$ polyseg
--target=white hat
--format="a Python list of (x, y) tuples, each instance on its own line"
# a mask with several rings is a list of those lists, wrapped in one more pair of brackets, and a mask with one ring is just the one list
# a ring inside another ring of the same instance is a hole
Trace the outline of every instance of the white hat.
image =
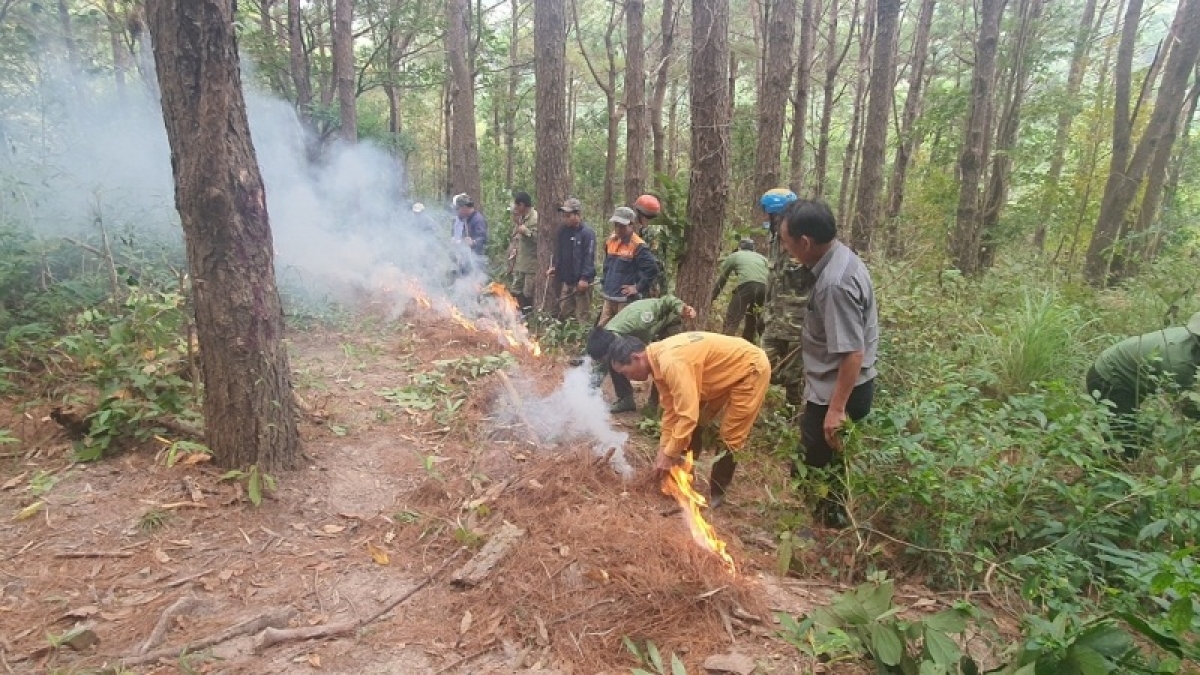
[(412, 205), (412, 213), (421, 213), (425, 210), (425, 206), (421, 202), (417, 202)]

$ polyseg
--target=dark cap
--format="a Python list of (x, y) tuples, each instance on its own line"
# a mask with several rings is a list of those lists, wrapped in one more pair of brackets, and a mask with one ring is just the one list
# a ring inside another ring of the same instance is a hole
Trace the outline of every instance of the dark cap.
[(560, 212), (569, 213), (578, 213), (582, 211), (582, 205), (579, 199), (572, 197), (568, 197), (558, 209)]
[(455, 208), (473, 207), (474, 205), (473, 199), (465, 193), (460, 193), (453, 198), (453, 204)]

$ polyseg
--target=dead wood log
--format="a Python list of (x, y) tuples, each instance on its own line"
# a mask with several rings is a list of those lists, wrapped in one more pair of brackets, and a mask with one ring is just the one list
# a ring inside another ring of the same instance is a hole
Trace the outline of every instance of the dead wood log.
[(234, 638), (259, 632), (268, 628), (284, 628), (296, 611), (291, 608), (281, 608), (253, 618), (201, 639), (189, 642), (182, 646), (161, 649), (137, 656), (124, 658), (120, 662), (123, 667), (151, 663), (163, 658), (177, 659), (182, 653), (199, 651)]
[(462, 567), (453, 574), (451, 581), (452, 585), (459, 587), (474, 587), (490, 574), (493, 568), (506, 556), (509, 551), (526, 532), (510, 523), (505, 522), (497, 532), (491, 536), (481, 551)]
[(187, 595), (180, 598), (174, 603), (166, 608), (144, 643), (138, 650), (138, 654), (144, 654), (161, 643), (170, 627), (171, 620), (177, 616), (189, 611), (199, 603), (199, 599), (192, 595)]

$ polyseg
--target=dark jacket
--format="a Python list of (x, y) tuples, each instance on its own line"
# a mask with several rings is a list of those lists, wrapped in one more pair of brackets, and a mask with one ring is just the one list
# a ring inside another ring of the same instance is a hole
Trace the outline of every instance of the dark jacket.
[(569, 284), (577, 284), (581, 279), (591, 283), (595, 280), (595, 251), (596, 241), (594, 232), (585, 222), (578, 230), (562, 225), (558, 231), (553, 263), (555, 270), (555, 277), (558, 282)]
[[(640, 236), (634, 234), (628, 242), (622, 242), (614, 235), (609, 237), (606, 243), (606, 256), (603, 268), (603, 282), (601, 292), (606, 299), (618, 301), (635, 301), (648, 296), (658, 272), (658, 261)], [(637, 287), (638, 294), (633, 296), (622, 296), (621, 286), (632, 285)]]
[(470, 249), (477, 255), (482, 256), (486, 255), (486, 247), (488, 236), (488, 224), (484, 216), (476, 209), (472, 214), (465, 222), (465, 236), (469, 237), (474, 241)]

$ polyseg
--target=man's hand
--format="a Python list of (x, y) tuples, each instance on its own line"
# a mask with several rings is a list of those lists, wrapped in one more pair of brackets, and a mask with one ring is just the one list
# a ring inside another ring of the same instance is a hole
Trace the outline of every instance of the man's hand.
[(580, 279), (577, 285), (577, 290), (582, 292), (587, 290), (590, 285), (588, 281), (583, 279)]
[(671, 468), (684, 465), (685, 459), (682, 457), (669, 457), (661, 448), (657, 455), (654, 467), (654, 477), (657, 483), (669, 475)]
[(516, 233), (523, 236), (528, 235), (529, 231), (524, 224), (521, 224), (516, 227)]
[(687, 320), (695, 319), (697, 315), (695, 308), (691, 306), (685, 305), (682, 311), (682, 317)]
[(464, 237), (462, 240), (463, 244), (464, 244), (468, 247), (472, 247), (474, 243), (473, 239), (469, 237)]
[(842, 443), (840, 432), (847, 419), (846, 414), (844, 410), (838, 410), (831, 407), (828, 410), (823, 423), (823, 430), (826, 441), (835, 451), (842, 451)]
[(638, 291), (636, 285), (625, 285), (621, 287), (621, 292), (623, 296), (627, 297), (637, 295)]
[(554, 267), (550, 267), (546, 272), (546, 277), (550, 277), (555, 275), (556, 270)]

